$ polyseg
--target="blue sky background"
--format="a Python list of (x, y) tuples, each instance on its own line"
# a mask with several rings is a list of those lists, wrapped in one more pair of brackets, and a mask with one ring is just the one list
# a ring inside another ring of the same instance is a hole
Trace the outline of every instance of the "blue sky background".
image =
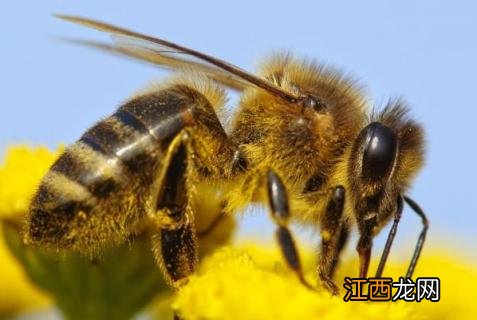
[[(18, 143), (45, 144), (54, 148), (59, 142), (70, 143), (77, 139), (86, 128), (100, 118), (109, 114), (126, 98), (153, 79), (167, 75), (153, 67), (100, 53), (87, 49), (55, 42), (51, 36), (79, 37), (88, 39), (107, 40), (102, 34), (55, 19), (51, 13), (67, 13), (99, 19), (171, 40), (222, 58), (252, 71), (259, 59), (273, 50), (286, 49), (336, 66), (360, 79), (378, 105), (383, 105), (389, 97), (403, 96), (412, 108), (412, 114), (426, 126), (428, 143), (427, 165), (414, 184), (411, 194), (427, 211), (431, 221), (430, 245), (435, 247), (449, 244), (475, 250), (477, 227), (477, 205), (475, 192), (477, 153), (476, 135), (477, 5), (471, 1), (455, 1), (439, 4), (435, 1), (308, 1), (206, 1), (109, 1), (4, 1), (0, 13), (0, 87), (1, 101), (0, 152), (4, 152), (7, 145)], [(407, 209), (397, 239), (403, 249), (410, 250), (419, 232), (419, 220)], [(244, 234), (262, 234), (263, 225), (270, 227), (267, 217), (262, 215), (246, 219), (242, 228)], [(311, 242), (317, 239), (305, 232), (302, 238)]]

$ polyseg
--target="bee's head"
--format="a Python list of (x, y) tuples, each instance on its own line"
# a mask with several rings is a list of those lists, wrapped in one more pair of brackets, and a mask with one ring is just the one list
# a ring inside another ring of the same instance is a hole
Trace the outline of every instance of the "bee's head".
[[(363, 128), (354, 143), (348, 167), (348, 174), (352, 187), (356, 190), (355, 194), (365, 198), (371, 198), (377, 196), (382, 196), (389, 199), (389, 203), (394, 203), (397, 196), (404, 193), (412, 180), (423, 164), (424, 152), (423, 130), (421, 126), (407, 117), (407, 108), (399, 101), (388, 103), (383, 111), (372, 116), (368, 125)], [(384, 190), (384, 194), (380, 195), (375, 194), (380, 190)]]

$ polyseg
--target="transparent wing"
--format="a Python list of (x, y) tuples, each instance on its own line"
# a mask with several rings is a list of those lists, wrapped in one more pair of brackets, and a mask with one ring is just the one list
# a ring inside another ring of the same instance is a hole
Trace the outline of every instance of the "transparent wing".
[(276, 96), (291, 102), (295, 102), (299, 97), (283, 89), (264, 79), (247, 72), (240, 68), (221, 60), (192, 49), (161, 39), (142, 34), (98, 21), (79, 17), (62, 15), (56, 15), (60, 18), (75, 23), (99, 30), (110, 34), (114, 44), (109, 46), (98, 43), (89, 42), (89, 44), (114, 52), (172, 68), (180, 67), (181, 68), (191, 67), (203, 71), (217, 81), (234, 88), (244, 89), (246, 85), (253, 85), (263, 89)]
[(249, 82), (245, 81), (240, 78), (218, 68), (210, 65), (185, 59), (181, 59), (181, 57), (160, 54), (145, 48), (127, 46), (127, 47), (114, 45), (101, 42), (77, 39), (66, 39), (60, 38), (60, 40), (75, 44), (92, 48), (105, 52), (135, 59), (153, 64), (171, 70), (195, 70), (201, 72), (211, 79), (236, 91), (242, 91), (247, 87), (252, 85)]

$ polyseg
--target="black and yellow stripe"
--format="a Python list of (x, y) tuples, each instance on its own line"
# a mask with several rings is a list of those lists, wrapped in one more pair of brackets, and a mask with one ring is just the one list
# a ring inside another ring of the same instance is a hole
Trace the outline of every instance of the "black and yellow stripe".
[[(149, 188), (154, 182), (163, 164), (164, 154), (170, 142), (184, 127), (195, 124), (194, 111), (196, 100), (208, 102), (201, 94), (192, 89), (184, 90), (184, 86), (175, 85), (168, 88), (135, 97), (120, 107), (114, 114), (93, 126), (75, 143), (67, 148), (63, 155), (56, 161), (44, 179), (32, 203), (29, 221), (29, 236), (34, 242), (48, 243), (60, 246), (71, 246), (69, 242), (82, 241), (81, 234), (92, 234), (92, 230), (75, 230), (73, 237), (68, 231), (75, 227), (75, 222), (105, 216), (104, 220), (116, 225), (108, 226), (96, 226), (105, 230), (124, 228), (125, 221), (134, 221), (134, 216), (125, 218), (132, 209), (137, 207), (136, 212), (144, 212), (143, 206), (146, 198), (151, 196)], [(115, 222), (112, 216), (118, 216)]]

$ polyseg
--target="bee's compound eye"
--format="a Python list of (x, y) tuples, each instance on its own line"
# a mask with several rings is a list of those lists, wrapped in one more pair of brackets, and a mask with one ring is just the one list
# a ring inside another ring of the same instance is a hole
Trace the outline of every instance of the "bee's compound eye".
[(363, 141), (364, 145), (364, 151), (362, 161), (362, 175), (363, 177), (375, 180), (381, 179), (389, 173), (393, 165), (397, 150), (397, 138), (394, 132), (388, 127), (377, 122), (373, 122), (363, 129), (364, 137)]

